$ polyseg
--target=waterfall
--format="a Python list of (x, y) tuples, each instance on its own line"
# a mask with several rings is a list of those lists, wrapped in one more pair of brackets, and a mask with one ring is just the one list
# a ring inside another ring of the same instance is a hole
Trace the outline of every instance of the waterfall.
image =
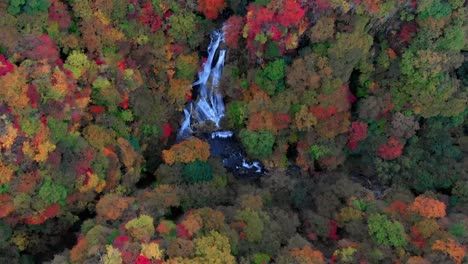
[(208, 57), (206, 61), (202, 66), (202, 70), (198, 72), (198, 79), (191, 86), (199, 86), (199, 94), (195, 101), (188, 104), (184, 110), (184, 117), (181, 123), (180, 129), (177, 135), (177, 141), (182, 141), (192, 136), (192, 120), (200, 123), (210, 121), (214, 123), (218, 131), (211, 132), (209, 136), (203, 135), (196, 135), (202, 137), (210, 143), (210, 151), (212, 155), (219, 157), (223, 160), (223, 165), (230, 170), (235, 171), (237, 175), (242, 175), (249, 177), (261, 175), (267, 171), (260, 162), (246, 159), (242, 148), (233, 136), (233, 132), (220, 130), (220, 121), (224, 116), (225, 108), (221, 91), (219, 86), (226, 55), (226, 50), (220, 46), (224, 41), (224, 32), (216, 30), (211, 34), (211, 41), (208, 47)]
[[(222, 74), (226, 52), (225, 49), (220, 48), (220, 44), (224, 41), (224, 32), (216, 30), (211, 34), (211, 41), (208, 47), (208, 57), (201, 70), (198, 74), (198, 80), (193, 83), (192, 86), (199, 86), (199, 96), (194, 103), (190, 103), (184, 110), (184, 118), (182, 122), (181, 127), (177, 136), (178, 141), (190, 137), (192, 133), (191, 124), (192, 119), (200, 123), (202, 122), (211, 121), (219, 128), (219, 124), (224, 115), (225, 108), (224, 107), (223, 97), (219, 88), (219, 84)], [(217, 61), (213, 67), (213, 62), (218, 51)]]

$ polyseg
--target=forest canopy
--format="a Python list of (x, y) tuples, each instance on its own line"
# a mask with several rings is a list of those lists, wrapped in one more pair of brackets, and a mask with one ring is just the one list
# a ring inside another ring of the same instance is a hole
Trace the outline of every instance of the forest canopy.
[[(464, 0), (150, 0), (0, 0), (0, 263), (252, 263), (256, 264), (279, 263), (467, 263), (468, 234), (468, 116), (467, 9)], [(214, 154), (209, 140), (198, 135), (178, 141), (177, 137), (186, 105), (197, 100), (200, 92), (192, 85), (206, 65), (210, 35), (216, 30), (223, 31), (226, 60), (219, 86), (226, 110), (220, 129), (232, 131), (237, 145), (248, 158), (265, 165), (265, 174), (248, 178), (224, 167), (223, 160)]]

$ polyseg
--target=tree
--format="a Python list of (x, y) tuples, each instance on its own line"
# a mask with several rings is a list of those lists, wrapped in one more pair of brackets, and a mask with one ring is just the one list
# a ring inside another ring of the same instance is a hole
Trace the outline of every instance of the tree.
[(7, 194), (0, 194), (0, 218), (3, 218), (15, 211), (15, 206), (13, 202), (13, 200), (11, 196)]
[(175, 78), (170, 80), (170, 86), (168, 95), (173, 103), (174, 104), (182, 109), (183, 105), (187, 102), (187, 97), (192, 95), (192, 82), (186, 79), (177, 79)]
[(349, 137), (348, 147), (351, 149), (355, 149), (358, 145), (359, 141), (361, 141), (367, 138), (367, 130), (368, 126), (366, 123), (358, 122), (352, 122), (351, 127), (351, 129)]
[(320, 42), (324, 42), (332, 39), (335, 33), (335, 18), (332, 16), (321, 16), (318, 20), (314, 26), (312, 26), (308, 32), (308, 35), (312, 41), (316, 43)]
[(248, 117), (248, 110), (247, 105), (245, 102), (241, 101), (235, 101), (228, 104), (226, 112), (226, 115), (231, 125), (236, 129), (241, 128), (245, 125), (246, 120)]
[(412, 211), (416, 212), (422, 216), (424, 217), (433, 218), (437, 218), (444, 217), (446, 214), (446, 205), (443, 203), (437, 200), (427, 197), (421, 195), (417, 197), (416, 198), (413, 203), (409, 206), (409, 210)]
[(107, 194), (100, 199), (96, 206), (96, 211), (99, 217), (105, 220), (112, 220), (114, 221), (120, 218), (124, 212), (130, 205), (135, 199), (132, 198), (123, 197), (117, 194)]
[(440, 240), (436, 240), (432, 247), (433, 250), (438, 250), (443, 252), (449, 254), (452, 258), (457, 264), (461, 264), (466, 254), (466, 252), (465, 247), (463, 247), (457, 244), (454, 240), (450, 239), (446, 241)]
[(54, 40), (50, 38), (48, 34), (44, 34), (39, 36), (34, 35), (28, 36), (22, 39), (17, 46), (17, 50), (25, 55), (25, 57), (35, 60), (46, 59), (50, 64), (54, 64), (59, 58), (59, 50), (57, 45)]
[(99, 150), (108, 145), (114, 144), (116, 142), (115, 137), (115, 133), (103, 127), (96, 125), (92, 125), (85, 127), (83, 130), (83, 135), (87, 140), (91, 146), (92, 146)]
[(0, 77), (5, 75), (14, 70), (14, 65), (7, 60), (4, 55), (0, 55)]
[(226, 7), (226, 3), (222, 0), (197, 0), (199, 5), (199, 10), (202, 11), (206, 18), (210, 19), (214, 19), (218, 18), (219, 13)]
[(272, 149), (275, 142), (275, 138), (271, 132), (262, 130), (258, 131), (242, 130), (239, 135), (240, 139), (248, 154), (256, 158), (267, 158), (271, 155), (273, 151)]
[(196, 160), (196, 161), (188, 163), (184, 166), (183, 171), (183, 177), (187, 183), (193, 184), (194, 183), (210, 181), (213, 179), (212, 170), (211, 166), (206, 162), (200, 161), (201, 160)]
[(343, 82), (349, 79), (352, 71), (358, 64), (362, 60), (364, 60), (368, 53), (373, 42), (373, 38), (366, 32), (365, 28), (368, 22), (368, 18), (357, 16), (353, 33), (343, 33), (345, 32), (336, 33), (336, 42), (332, 44), (328, 50), (328, 56), (330, 60), (330, 64), (333, 69), (333, 76), (340, 79)]
[(72, 24), (71, 17), (67, 9), (67, 6), (59, 0), (53, 0), (51, 1), (51, 5), (49, 8), (49, 19), (58, 23), (58, 25), (61, 30), (65, 30), (69, 28)]
[(377, 243), (381, 245), (398, 247), (405, 246), (407, 242), (405, 231), (403, 226), (398, 222), (389, 220), (387, 216), (380, 214), (372, 214), (368, 220), (368, 225), (369, 233), (374, 239)]
[[(26, 83), (27, 69), (23, 67), (19, 67), (11, 71), (4, 71), (4, 73), (8, 73), (0, 77), (0, 81), (4, 87), (0, 91), (0, 98), (2, 98), (2, 101), (15, 109), (23, 109), (29, 105), (29, 99), (27, 95), (28, 86)], [(7, 69), (10, 68), (7, 63)], [(4, 67), (0, 67), (1, 70)]]
[(291, 65), (287, 66), (287, 75), (286, 73), (287, 84), (289, 85), (290, 89), (294, 89), (300, 96), (307, 90), (316, 89), (320, 87), (320, 77), (316, 70), (318, 70), (316, 66), (317, 60), (317, 55), (312, 53), (313, 54), (308, 54), (303, 57), (296, 58)]
[(198, 65), (199, 64), (198, 57), (196, 53), (192, 53), (188, 55), (180, 55), (176, 60), (176, 70), (175, 77), (183, 79), (192, 80), (193, 80), (197, 71)]
[(286, 66), (284, 59), (276, 59), (276, 60), (266, 65), (264, 69), (257, 71), (255, 82), (262, 88), (270, 95), (277, 93), (285, 89), (285, 85), (284, 81)]
[(416, 131), (420, 129), (419, 124), (415, 118), (414, 116), (406, 116), (403, 114), (399, 112), (398, 112), (393, 115), (391, 123), (392, 127), (390, 133), (396, 137), (401, 138), (408, 139), (414, 136), (416, 132)]
[(183, 43), (189, 43), (190, 39), (195, 32), (196, 18), (195, 14), (191, 13), (181, 13), (177, 14), (169, 16), (169, 21), (170, 25), (169, 34), (177, 40)]
[(210, 155), (210, 147), (208, 143), (199, 139), (194, 137), (172, 146), (169, 150), (163, 150), (162, 155), (163, 160), (168, 164), (171, 165), (177, 162), (181, 162), (186, 163), (193, 162), (197, 160), (203, 161), (207, 161)]
[(259, 213), (257, 211), (247, 210), (241, 210), (243, 211), (239, 211), (236, 215), (236, 220), (245, 223), (245, 226), (243, 230), (246, 236), (247, 241), (251, 243), (258, 243), (262, 240), (263, 236), (264, 228), (264, 224), (261, 218)]
[(73, 74), (76, 79), (77, 79), (83, 75), (86, 70), (90, 67), (91, 63), (88, 59), (87, 55), (79, 51), (75, 50), (70, 53), (63, 68), (70, 70)]
[(449, 4), (445, 2), (441, 2), (440, 0), (425, 0), (420, 3), (419, 2), (417, 10), (418, 16), (418, 18), (425, 19), (432, 17), (436, 19), (441, 19), (450, 15), (452, 10)]
[(141, 252), (142, 255), (150, 259), (156, 260), (165, 258), (164, 257), (164, 251), (161, 249), (159, 244), (154, 242), (150, 242), (152, 243), (144, 243), (140, 246), (142, 247)]
[(297, 0), (282, 0), (283, 7), (278, 13), (276, 17), (276, 18), (281, 25), (285, 27), (295, 26), (299, 26), (306, 12), (306, 10), (301, 7), (300, 2), (299, 4)]
[(127, 223), (126, 222), (125, 227), (129, 233), (134, 239), (138, 240), (142, 240), (151, 238), (154, 234), (155, 230), (152, 217), (143, 214), (138, 217), (133, 219)]
[(12, 179), (14, 176), (14, 170), (4, 164), (0, 160), (0, 185), (5, 185), (9, 183)]
[(155, 11), (153, 6), (151, 2), (145, 2), (147, 3), (143, 3), (143, 5), (141, 9), (141, 13), (138, 19), (140, 23), (144, 24), (150, 28), (150, 32), (153, 33), (157, 30), (161, 28), (163, 22), (161, 18)]
[(172, 240), (167, 250), (167, 255), (168, 255), (170, 259), (180, 257), (188, 257), (193, 256), (194, 252), (194, 243), (190, 240), (183, 239), (179, 238), (175, 238), (177, 239)]
[(317, 250), (312, 249), (312, 247), (308, 245), (305, 246), (301, 248), (294, 248), (290, 250), (290, 254), (296, 259), (298, 263), (303, 264), (308, 263), (321, 264), (325, 263), (323, 253)]
[(306, 131), (308, 130), (317, 124), (317, 119), (308, 109), (305, 105), (301, 105), (299, 111), (295, 113), (294, 121), (296, 121), (294, 123), (299, 131)]
[(262, 111), (254, 114), (249, 117), (249, 122), (246, 129), (254, 131), (265, 130), (270, 131), (275, 134), (277, 134), (277, 131), (288, 128), (288, 126), (291, 120), (290, 116), (287, 114), (274, 113)]
[(398, 139), (392, 136), (385, 145), (380, 146), (378, 150), (377, 151), (377, 155), (382, 158), (388, 160), (392, 160), (397, 158), (401, 156), (403, 152), (404, 145), (399, 142)]
[(433, 234), (440, 230), (440, 229), (439, 225), (436, 220), (432, 218), (430, 219), (425, 218), (421, 221), (416, 223), (412, 228), (412, 230), (416, 230), (422, 238), (426, 239), (430, 238)]
[(51, 178), (46, 178), (45, 181), (39, 190), (39, 197), (49, 205), (50, 204), (57, 203), (57, 202), (62, 205), (65, 205), (68, 191), (66, 187), (62, 185), (53, 182)]
[(106, 253), (99, 261), (105, 264), (114, 264), (121, 263), (123, 262), (121, 252), (117, 249), (115, 248), (111, 245), (107, 245), (106, 248)]
[(70, 260), (74, 262), (81, 262), (85, 260), (86, 256), (86, 252), (88, 247), (88, 243), (86, 238), (82, 237), (80, 237), (77, 242), (75, 246), (70, 250)]
[(14, 15), (18, 15), (23, 12), (27, 14), (35, 14), (39, 12), (45, 12), (49, 9), (50, 4), (49, 0), (11, 0), (9, 1), (8, 10), (9, 12)]
[(224, 32), (226, 44), (229, 48), (237, 49), (239, 44), (239, 41), (241, 36), (241, 32), (244, 26), (244, 18), (239, 16), (230, 16), (226, 22), (225, 21)]
[(199, 263), (206, 263), (210, 264), (219, 263), (234, 264), (236, 259), (232, 256), (231, 251), (229, 240), (227, 237), (215, 231), (212, 231), (206, 236), (201, 237), (194, 240), (195, 246), (195, 257), (201, 258)]

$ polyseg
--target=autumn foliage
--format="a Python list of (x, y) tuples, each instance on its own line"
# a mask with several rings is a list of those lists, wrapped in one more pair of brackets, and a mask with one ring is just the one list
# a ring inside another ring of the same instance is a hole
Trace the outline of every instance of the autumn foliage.
[(432, 245), (432, 249), (435, 250), (441, 251), (447, 254), (458, 264), (462, 263), (463, 260), (466, 255), (466, 246), (464, 247), (457, 244), (454, 240), (450, 239), (448, 241), (436, 240), (434, 244)]
[[(140, 0), (119, 1), (109, 0), (3, 0), (0, 7), (0, 263), (150, 263), (155, 264), (248, 263), (466, 263), (468, 181), (465, 171), (468, 68), (464, 55), (466, 47), (466, 8), (462, 0), (357, 0), (353, 1), (299, 0)], [(208, 69), (206, 49), (213, 31), (225, 33), (219, 48), (227, 51), (218, 88), (227, 109), (219, 125), (192, 123), (193, 137), (181, 142), (176, 137), (184, 110), (197, 103), (199, 88), (193, 85), (199, 71)], [(212, 129), (232, 131), (231, 139), (206, 139), (205, 131)], [(258, 161), (265, 168), (252, 174), (245, 168)], [(227, 148), (228, 155), (218, 155), (218, 148)], [(75, 245), (62, 244), (65, 239)]]
[(415, 201), (407, 208), (411, 211), (416, 212), (422, 216), (424, 217), (433, 218), (437, 218), (444, 217), (446, 214), (446, 206), (444, 203), (434, 199), (427, 197), (421, 195), (421, 196), (416, 197)]
[(247, 125), (247, 129), (254, 131), (265, 130), (269, 130), (275, 132), (282, 129), (288, 128), (290, 121), (291, 123), (291, 118), (288, 114), (261, 112), (254, 114), (250, 117), (249, 122)]
[(14, 206), (13, 201), (9, 195), (5, 194), (1, 194), (0, 197), (0, 218), (6, 217), (7, 216), (15, 210)]
[(168, 164), (171, 165), (177, 162), (188, 163), (193, 162), (197, 160), (203, 161), (207, 161), (210, 155), (210, 147), (208, 143), (199, 139), (194, 137), (177, 144), (173, 146), (168, 150), (164, 150), (162, 153), (163, 160)]
[(392, 160), (397, 158), (401, 156), (403, 151), (404, 145), (401, 144), (397, 138), (392, 136), (393, 137), (390, 137), (386, 144), (379, 147), (377, 151), (377, 155), (382, 158), (388, 160)]
[(121, 217), (123, 213), (130, 205), (134, 200), (133, 198), (122, 197), (118, 195), (114, 194), (109, 194), (100, 199), (96, 206), (96, 210), (99, 216), (106, 220), (116, 220)]
[(224, 29), (224, 33), (226, 42), (226, 44), (228, 47), (236, 49), (239, 45), (239, 41), (241, 37), (241, 33), (244, 26), (244, 19), (243, 17), (235, 16), (231, 16), (225, 23)]
[(325, 263), (323, 255), (323, 253), (317, 250), (312, 249), (310, 246), (306, 246), (302, 248), (295, 248), (290, 251), (290, 254), (300, 263), (316, 263), (318, 264)]
[[(247, 39), (247, 46), (251, 52), (259, 54), (264, 52), (266, 46), (265, 43), (270, 39), (278, 45), (280, 53), (293, 49), (297, 46), (299, 36), (304, 33), (304, 28), (307, 23), (304, 19), (306, 9), (302, 7), (299, 1), (293, 0), (283, 0), (276, 3), (282, 7), (277, 11), (264, 6), (251, 3), (247, 8), (246, 22), (243, 33), (243, 37)], [(291, 31), (287, 31), (289, 27)]]
[(367, 138), (367, 133), (368, 125), (365, 123), (356, 122), (352, 122), (351, 126), (351, 130), (349, 138), (348, 146), (350, 149), (354, 149), (358, 146), (359, 142)]
[(220, 12), (226, 7), (226, 3), (222, 0), (198, 0), (199, 8), (200, 11), (204, 14), (206, 18), (210, 19), (214, 19), (218, 18)]
[(282, 10), (278, 12), (277, 17), (278, 22), (283, 26), (285, 27), (294, 26), (299, 26), (306, 12), (306, 10), (302, 8), (300, 3), (296, 0), (286, 0), (282, 2), (283, 6)]
[(5, 55), (0, 55), (0, 76), (6, 75), (8, 73), (14, 70), (14, 65), (12, 64), (8, 61), (6, 59), (4, 56)]

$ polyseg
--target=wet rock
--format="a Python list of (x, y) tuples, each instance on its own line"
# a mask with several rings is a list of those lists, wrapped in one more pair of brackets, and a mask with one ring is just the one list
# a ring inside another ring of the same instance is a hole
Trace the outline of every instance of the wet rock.
[(199, 137), (207, 141), (210, 145), (210, 151), (212, 155), (221, 159), (225, 168), (232, 172), (237, 177), (243, 179), (255, 180), (266, 174), (267, 170), (260, 161), (248, 159), (239, 141), (234, 137), (233, 132), (229, 131), (214, 131), (216, 132), (200, 134)]

